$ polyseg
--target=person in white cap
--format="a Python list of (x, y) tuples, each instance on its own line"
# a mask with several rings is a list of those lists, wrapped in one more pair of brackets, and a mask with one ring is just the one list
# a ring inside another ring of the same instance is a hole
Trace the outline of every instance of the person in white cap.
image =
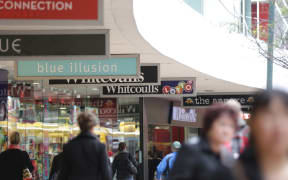
[(171, 147), (172, 153), (169, 154), (165, 156), (158, 166), (157, 169), (156, 179), (159, 180), (163, 180), (167, 178), (170, 170), (171, 170), (173, 166), (177, 156), (178, 152), (179, 151), (181, 147), (181, 143), (178, 141), (174, 141)]
[(238, 129), (235, 136), (232, 140), (231, 142), (227, 143), (227, 146), (232, 153), (234, 158), (237, 159), (242, 152), (244, 151), (248, 144), (248, 137), (247, 132), (249, 132), (249, 128), (246, 122), (243, 118), (243, 113), (241, 109), (241, 104), (237, 101), (233, 99), (231, 99), (225, 103), (227, 105), (234, 109), (238, 114), (238, 118), (237, 122), (238, 126)]

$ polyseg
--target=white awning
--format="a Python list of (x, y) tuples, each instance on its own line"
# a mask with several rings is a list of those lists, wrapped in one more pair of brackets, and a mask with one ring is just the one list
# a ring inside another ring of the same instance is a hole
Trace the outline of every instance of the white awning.
[[(210, 24), (206, 19), (191, 8), (181, 0), (134, 0), (134, 15), (138, 30), (143, 37), (156, 49), (161, 53), (186, 65), (194, 69), (217, 78), (251, 87), (262, 88), (266, 88), (266, 59), (258, 53), (256, 43), (239, 34), (231, 34)], [(274, 86), (288, 89), (288, 70), (276, 65), (274, 67)]]

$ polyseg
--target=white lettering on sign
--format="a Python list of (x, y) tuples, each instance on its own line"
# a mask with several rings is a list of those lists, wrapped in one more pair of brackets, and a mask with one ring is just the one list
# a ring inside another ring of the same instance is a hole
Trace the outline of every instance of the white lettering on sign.
[(68, 66), (67, 65), (65, 69), (65, 66), (61, 64), (39, 63), (41, 62), (37, 63), (37, 72), (40, 73), (61, 73), (65, 72), (70, 71), (70, 73), (97, 73), (95, 72), (102, 73), (100, 72), (109, 73), (117, 73), (118, 69), (118, 66), (115, 64), (110, 65), (104, 64), (104, 65), (100, 63), (96, 64), (89, 65), (81, 63), (82, 62), (70, 63), (68, 68)]
[(159, 92), (159, 86), (157, 85), (149, 85), (145, 86), (106, 86), (107, 90), (107, 94), (158, 94)]
[[(144, 80), (144, 73), (140, 73), (142, 74), (138, 77), (132, 78), (113, 78), (105, 79), (101, 78), (97, 79), (81, 79), (81, 84), (91, 84), (98, 83), (96, 84), (107, 83), (142, 83)], [(67, 79), (67, 83), (69, 84), (71, 84), (69, 83), (74, 84), (78, 82), (78, 79)]]
[(22, 10), (41, 11), (48, 11), (46, 10), (53, 11), (72, 11), (73, 9), (73, 2), (54, 1), (34, 1), (36, 0), (28, 1), (20, 1), (4, 0), (0, 0), (0, 10)]
[(21, 39), (14, 39), (12, 40), (8, 38), (0, 38), (0, 53), (6, 53), (10, 51), (8, 50), (11, 50), (16, 53), (19, 54), (21, 53), (21, 43), (20, 45)]

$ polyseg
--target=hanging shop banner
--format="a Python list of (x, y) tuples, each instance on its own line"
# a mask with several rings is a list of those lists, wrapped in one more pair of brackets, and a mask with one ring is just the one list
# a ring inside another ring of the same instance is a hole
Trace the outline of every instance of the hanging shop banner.
[(8, 112), (7, 108), (8, 98), (8, 71), (3, 69), (0, 69), (0, 121), (3, 121), (7, 119)]
[(175, 79), (171, 80), (166, 80), (166, 79), (161, 81), (161, 85), (143, 85), (138, 86), (128, 85), (125, 86), (121, 85), (116, 85), (104, 86), (103, 85), (101, 94), (103, 97), (124, 96), (153, 97), (165, 96), (163, 97), (171, 96), (195, 96), (196, 94), (196, 78), (181, 78), (181, 80), (177, 80)]
[[(8, 32), (0, 32), (0, 60), (3, 59), (11, 60), (11, 58), (23, 60), (26, 58), (31, 60), (31, 56), (37, 57), (42, 56), (91, 56), (101, 58), (106, 58), (110, 55), (109, 48), (109, 30), (82, 30), (76, 31), (71, 31), (28, 31), (19, 32), (14, 31)], [(68, 59), (70, 57), (65, 57)]]
[(73, 21), (77, 20), (81, 21), (86, 20), (94, 21), (94, 25), (95, 24), (103, 25), (103, 4), (104, 0), (44, 0), (0, 0), (0, 19), (11, 20), (52, 20), (73, 20)]
[(103, 86), (108, 85), (114, 84), (112, 85), (118, 84), (133, 85), (160, 84), (160, 77), (159, 64), (141, 64), (141, 65), (140, 69), (141, 73), (139, 77), (131, 78), (111, 78), (107, 79), (107, 78), (102, 79), (100, 78), (80, 79), (53, 79), (49, 80), (49, 85), (101, 85)]
[(244, 107), (248, 107), (253, 105), (255, 95), (251, 94), (239, 94), (237, 95), (199, 95), (195, 97), (183, 97), (183, 107), (205, 107), (211, 105), (215, 103), (224, 103), (229, 100), (232, 99), (236, 100)]
[(139, 55), (113, 55), (110, 59), (98, 60), (20, 60), (15, 63), (15, 76), (19, 80), (37, 80), (45, 78), (52, 79), (63, 79), (63, 77), (80, 78), (93, 78), (97, 77), (102, 78), (112, 78), (116, 76), (122, 78), (138, 77), (140, 73), (139, 59)]

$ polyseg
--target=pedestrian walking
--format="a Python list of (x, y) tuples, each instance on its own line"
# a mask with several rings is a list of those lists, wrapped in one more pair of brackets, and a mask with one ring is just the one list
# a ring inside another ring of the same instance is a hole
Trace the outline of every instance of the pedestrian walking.
[(112, 175), (107, 154), (105, 145), (101, 143), (98, 139), (93, 133), (94, 126), (96, 125), (96, 118), (94, 114), (85, 112), (80, 114), (77, 119), (81, 132), (77, 137), (72, 140), (66, 145), (64, 146), (63, 157), (63, 166), (60, 171), (59, 180), (99, 180), (112, 180)]
[[(226, 167), (225, 167), (221, 161), (220, 154), (221, 150), (226, 142), (230, 141), (234, 136), (237, 126), (237, 113), (230, 107), (226, 105), (222, 104), (218, 104), (208, 108), (204, 116), (203, 121), (203, 127), (202, 131), (201, 138), (194, 138), (190, 140), (190, 142), (184, 145), (179, 152), (173, 167), (169, 175), (168, 180), (211, 180), (222, 179), (220, 180), (232, 179), (230, 170)], [(219, 174), (219, 176), (214, 176), (215, 174)], [(221, 176), (221, 178), (217, 178)]]
[(60, 173), (61, 169), (63, 165), (63, 152), (60, 153), (53, 158), (51, 169), (50, 173), (49, 180), (58, 180), (58, 177)]
[(32, 175), (31, 173), (33, 172), (34, 168), (27, 152), (26, 151), (22, 151), (19, 146), (21, 137), (19, 132), (13, 132), (10, 137), (10, 145), (8, 149), (0, 154), (0, 179), (7, 180), (21, 180), (25, 178), (25, 177), (28, 178), (32, 179)]
[(163, 158), (163, 153), (160, 151), (156, 150), (153, 154), (153, 156), (150, 162), (149, 167), (149, 180), (155, 180), (157, 169), (158, 165), (159, 165)]
[(158, 180), (162, 180), (167, 179), (170, 171), (172, 169), (177, 156), (177, 154), (181, 147), (181, 143), (178, 141), (174, 141), (176, 142), (173, 142), (171, 147), (172, 153), (166, 155), (157, 167), (157, 171), (156, 178)]
[(255, 97), (252, 112), (250, 125), (251, 129), (251, 141), (247, 150), (241, 155), (234, 172), (237, 180), (284, 180), (288, 179), (288, 158), (287, 154), (288, 150), (288, 143), (287, 139), (288, 135), (288, 94), (285, 92), (277, 90), (267, 91), (261, 92)]
[(113, 177), (116, 175), (117, 180), (133, 180), (133, 176), (136, 175), (137, 175), (137, 163), (135, 159), (126, 149), (126, 143), (122, 142), (120, 144), (119, 142), (118, 152), (114, 159), (112, 166), (113, 173)]
[(135, 180), (140, 180), (141, 177), (140, 170), (141, 169), (143, 168), (141, 163), (140, 162), (139, 156), (140, 150), (137, 150), (135, 153), (135, 159), (137, 163), (138, 167), (137, 165), (137, 174), (135, 176)]
[(245, 149), (248, 145), (248, 137), (249, 127), (246, 122), (243, 118), (243, 113), (241, 109), (241, 104), (237, 101), (233, 99), (230, 100), (226, 102), (226, 106), (227, 105), (234, 109), (237, 113), (238, 114), (238, 118), (237, 122), (238, 126), (237, 132), (235, 134), (234, 138), (229, 142), (227, 142), (226, 146), (229, 151), (233, 154), (234, 159), (238, 159), (241, 153), (243, 153)]

